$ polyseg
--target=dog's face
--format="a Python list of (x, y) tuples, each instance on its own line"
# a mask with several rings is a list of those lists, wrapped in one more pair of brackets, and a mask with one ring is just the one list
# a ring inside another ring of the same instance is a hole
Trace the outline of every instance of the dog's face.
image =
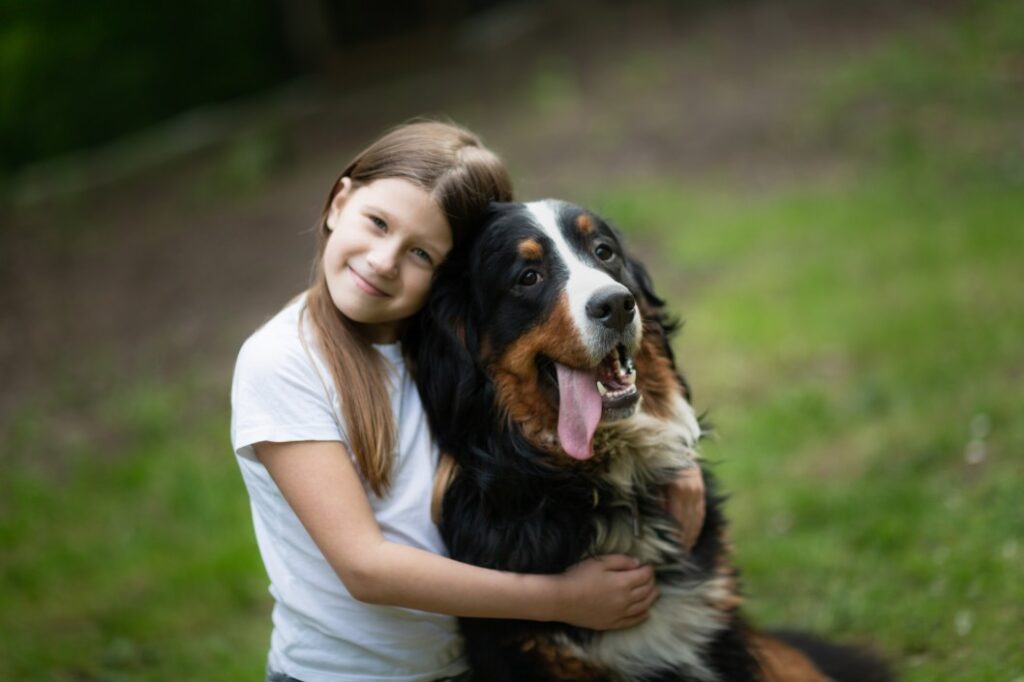
[[(492, 383), (495, 403), (533, 444), (579, 461), (594, 456), (593, 443), (596, 430), (633, 417), (639, 409), (656, 410), (671, 392), (678, 395), (682, 386), (673, 368), (654, 294), (643, 268), (628, 257), (616, 232), (596, 215), (572, 204), (550, 200), (525, 204), (499, 204), (469, 249), (444, 266), (435, 284), (440, 300), (463, 299), (458, 318), (439, 321), (459, 328), (463, 345)], [(443, 307), (434, 306), (432, 313), (446, 315)]]

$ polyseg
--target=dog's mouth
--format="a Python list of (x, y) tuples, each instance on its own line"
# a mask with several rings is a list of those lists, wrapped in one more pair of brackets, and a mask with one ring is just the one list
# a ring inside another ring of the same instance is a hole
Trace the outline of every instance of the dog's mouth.
[(568, 455), (579, 460), (586, 460), (593, 456), (592, 440), (599, 423), (619, 420), (632, 416), (640, 399), (636, 384), (636, 371), (632, 356), (627, 348), (620, 344), (607, 354), (596, 367), (585, 369), (574, 368), (546, 358), (540, 360), (543, 372), (557, 392), (558, 414), (558, 433), (561, 445)]

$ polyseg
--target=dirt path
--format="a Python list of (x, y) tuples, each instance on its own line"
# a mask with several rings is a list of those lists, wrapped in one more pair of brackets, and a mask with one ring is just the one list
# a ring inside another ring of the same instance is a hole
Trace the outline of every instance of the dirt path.
[[(594, 195), (605, 184), (651, 177), (722, 184), (743, 192), (823, 179), (847, 172), (844, 159), (806, 129), (806, 110), (831, 69), (892, 33), (926, 23), (934, 11), (908, 3), (747, 3), (720, 9), (678, 11), (647, 3), (585, 12), (567, 3), (544, 15), (525, 15), (523, 35), (491, 37), (492, 46), (453, 53), (419, 72), (341, 94), (320, 91), (307, 94), (303, 114), (250, 127), (231, 144), (82, 197), (13, 211), (0, 237), (0, 373), (5, 379), (0, 401), (0, 430), (21, 404), (48, 404), (50, 395), (72, 392), (80, 402), (141, 374), (203, 371), (213, 389), (224, 392), (235, 350), (247, 332), (305, 285), (312, 245), (309, 233), (327, 188), (340, 166), (382, 127), (418, 114), (447, 114), (475, 129), (509, 161), (522, 197)], [(341, 66), (359, 73), (359, 82), (373, 82), (366, 60)]]

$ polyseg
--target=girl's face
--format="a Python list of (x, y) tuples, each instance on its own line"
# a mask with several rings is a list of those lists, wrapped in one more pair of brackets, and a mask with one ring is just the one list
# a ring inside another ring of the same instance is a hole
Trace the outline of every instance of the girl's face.
[(349, 178), (343, 178), (341, 187), (331, 202), (326, 222), (330, 233), (323, 255), (323, 263), (328, 289), (335, 306), (348, 318), (363, 325), (368, 339), (376, 344), (397, 341), (400, 324), (419, 310), (425, 301), (434, 271), (452, 248), (452, 236), (446, 217), (427, 192), (408, 181), (398, 178), (383, 178), (355, 187)]

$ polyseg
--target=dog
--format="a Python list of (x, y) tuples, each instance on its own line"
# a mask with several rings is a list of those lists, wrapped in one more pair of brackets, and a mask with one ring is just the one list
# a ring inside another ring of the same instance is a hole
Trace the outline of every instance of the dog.
[(692, 407), (690, 387), (677, 368), (668, 337), (676, 326), (666, 315), (645, 268), (625, 252), (619, 233), (596, 214), (570, 202), (548, 200), (494, 205), (477, 238), (453, 251), (437, 271), (428, 302), (410, 333), (408, 347), (431, 428), (450, 465), (442, 481), (439, 526), (452, 558), (479, 566), (523, 573), (559, 573), (588, 556), (627, 553), (653, 565), (661, 594), (643, 623), (625, 630), (593, 631), (561, 623), (469, 618), (459, 619), (475, 681), (486, 682), (573, 681), (600, 682), (764, 681), (889, 680), (888, 670), (874, 655), (806, 635), (758, 631), (743, 620), (739, 581), (713, 476), (705, 468), (706, 517), (693, 548), (684, 548), (677, 524), (666, 510), (661, 492), (685, 467), (700, 466), (696, 450), (703, 429)]

